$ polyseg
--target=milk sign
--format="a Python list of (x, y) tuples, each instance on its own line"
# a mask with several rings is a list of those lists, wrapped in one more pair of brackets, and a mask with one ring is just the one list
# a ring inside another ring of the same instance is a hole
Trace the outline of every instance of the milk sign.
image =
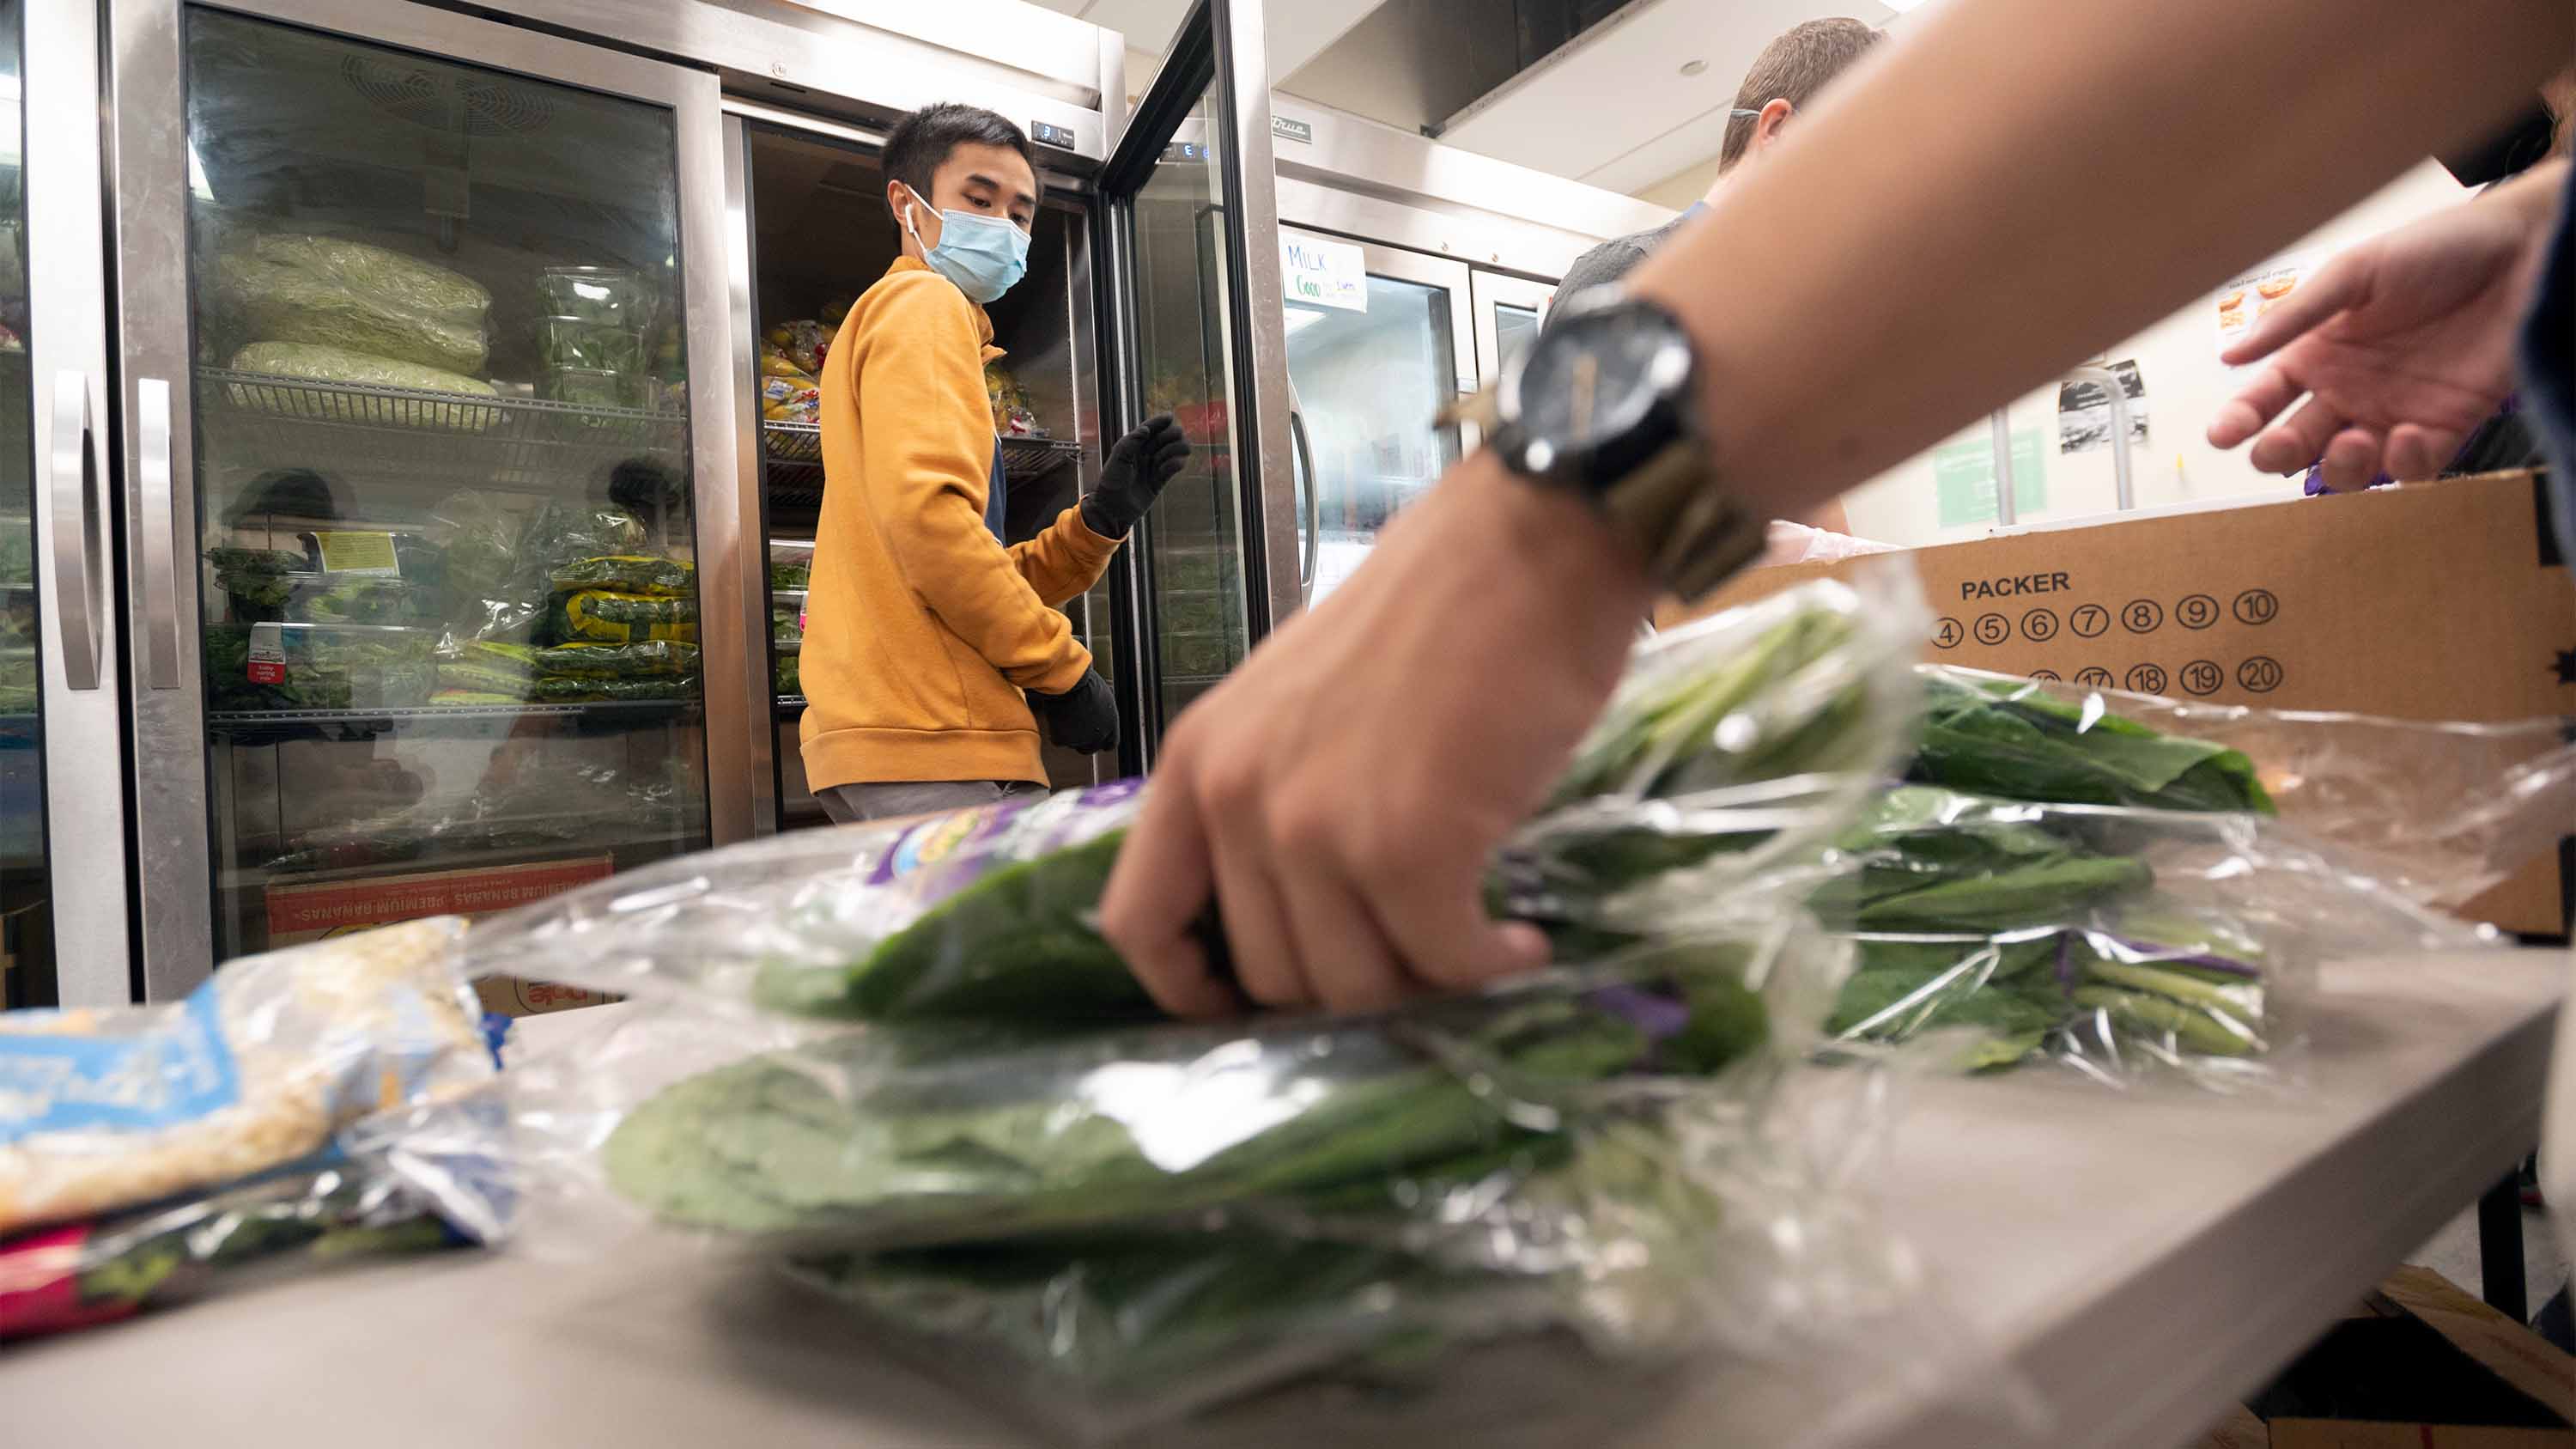
[(1364, 251), (1359, 245), (1282, 233), (1281, 242), (1282, 270), (1286, 301), (1363, 312), (1368, 308)]

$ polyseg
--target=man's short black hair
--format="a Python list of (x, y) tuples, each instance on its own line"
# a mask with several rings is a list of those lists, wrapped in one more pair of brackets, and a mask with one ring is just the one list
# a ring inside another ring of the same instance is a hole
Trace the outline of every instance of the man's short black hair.
[(961, 103), (932, 103), (904, 117), (888, 134), (882, 158), (888, 175), (904, 183), (926, 203), (932, 203), (934, 174), (960, 144), (983, 144), (1013, 149), (1029, 162), (1033, 174), (1039, 165), (1033, 146), (1020, 127), (993, 111)]

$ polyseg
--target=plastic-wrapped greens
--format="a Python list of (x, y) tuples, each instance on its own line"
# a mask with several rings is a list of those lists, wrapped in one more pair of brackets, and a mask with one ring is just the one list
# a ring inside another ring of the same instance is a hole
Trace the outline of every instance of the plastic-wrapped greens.
[(1980, 1070), (2046, 1057), (2111, 1083), (2171, 1070), (2219, 1087), (2280, 1078), (2303, 1036), (2298, 1016), (2320, 962), (2331, 957), (2474, 946), (2492, 935), (2434, 915), (2333, 864), (2286, 827), (2246, 813), (2198, 813), (1989, 800), (1911, 785), (1887, 792), (1839, 844), (1843, 870), (1810, 895), (1817, 916), (1853, 941), (1859, 957), (1827, 1029), (1843, 1044), (1923, 1043), (1937, 1062)]
[(1914, 779), (2008, 799), (2277, 813), (2342, 866), (2420, 903), (2459, 906), (2553, 850), (2576, 809), (2576, 751), (2559, 717), (2481, 723), (2405, 720), (2343, 712), (2287, 711), (2183, 701), (1926, 666), (1932, 722), (1911, 772)]
[(301, 552), (267, 549), (220, 547), (205, 550), (205, 559), (212, 566), (216, 587), (227, 595), (231, 618), (236, 622), (274, 621), (283, 618), (285, 607), (295, 592), (295, 576), (307, 570), (307, 560)]
[(691, 643), (659, 640), (625, 644), (572, 643), (531, 650), (526, 656), (532, 669), (541, 676), (572, 680), (693, 676), (699, 660), (699, 648)]
[(474, 373), (484, 365), (490, 295), (481, 285), (450, 270), (370, 244), (337, 237), (278, 233), (258, 236), (247, 247), (218, 257), (218, 277), (255, 337), (266, 342), (315, 344), (460, 373)]
[[(428, 631), (394, 628), (352, 630), (238, 623), (203, 627), (205, 684), (210, 708), (229, 711), (400, 708), (422, 705), (437, 684), (436, 637)], [(281, 677), (269, 682), (252, 678), (251, 646), (254, 629), (278, 629)]]
[(550, 617), (554, 634), (563, 640), (629, 643), (665, 640), (696, 643), (698, 611), (694, 598), (636, 594), (589, 589), (556, 595)]
[(634, 595), (673, 597), (693, 597), (695, 586), (695, 566), (686, 560), (630, 555), (573, 558), (556, 565), (550, 578), (556, 591), (602, 590)]
[[(232, 359), (232, 370), (307, 381), (488, 397), (497, 395), (487, 382), (442, 369), (316, 343), (269, 341), (243, 347)], [(427, 402), (404, 398), (351, 397), (232, 384), (232, 396), (237, 405), (333, 420), (435, 429), (484, 430), (498, 422), (498, 409), (466, 403)]]

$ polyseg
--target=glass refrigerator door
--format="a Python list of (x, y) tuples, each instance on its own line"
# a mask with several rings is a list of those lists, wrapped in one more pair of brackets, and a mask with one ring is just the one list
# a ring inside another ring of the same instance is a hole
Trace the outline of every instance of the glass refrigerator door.
[(1330, 305), (1299, 299), (1285, 305), (1286, 348), (1295, 398), (1295, 436), (1308, 479), (1309, 605), (1324, 598), (1355, 570), (1393, 514), (1430, 487), (1461, 454), (1460, 428), (1435, 422), (1475, 373), (1469, 346), (1469, 270), (1462, 264), (1292, 231), (1282, 235), (1310, 256), (1355, 253), (1366, 269), (1364, 288)]
[(1472, 293), (1475, 318), (1477, 363), (1476, 372), (1480, 386), (1494, 386), (1540, 331), (1554, 291), (1552, 284), (1478, 270), (1473, 275)]
[(1131, 542), (1120, 576), (1130, 594), (1117, 613), (1146, 645), (1121, 655), (1122, 715), (1137, 746), (1126, 763), (1144, 767), (1172, 718), (1226, 674), (1265, 633), (1299, 609), (1308, 561), (1293, 468), (1265, 76), (1257, 0), (1206, 0), (1185, 22), (1102, 173), (1101, 254), (1113, 258), (1110, 376), (1118, 381), (1107, 439), (1157, 413), (1176, 416), (1195, 446), (1189, 469), (1169, 485)]
[[(145, 487), (143, 688), (160, 692), (164, 645), (195, 662), (213, 962), (408, 915), (496, 910), (710, 842), (709, 665), (718, 602), (741, 593), (701, 579), (700, 477), (691, 455), (693, 322), (719, 314), (687, 294), (696, 237), (684, 236), (680, 169), (693, 119), (713, 160), (714, 116), (680, 116), (680, 72), (407, 6), (330, 8), (369, 39), (299, 27), (305, 4), (280, 2), (276, 18), (186, 6), (176, 38), (185, 85), (186, 370), (165, 389), (138, 381), (142, 470), (174, 458), (172, 557), (153, 558), (159, 504)], [(161, 412), (184, 390), (193, 427)], [(175, 965), (155, 937), (154, 986)], [(454, 57), (508, 56), (508, 72)]]
[(102, 211), (99, 192), (97, 14), (85, 3), (0, 1), (0, 1006), (118, 1007), (130, 1000), (123, 758), (114, 625), (106, 607), (110, 525), (102, 492), (107, 365)]

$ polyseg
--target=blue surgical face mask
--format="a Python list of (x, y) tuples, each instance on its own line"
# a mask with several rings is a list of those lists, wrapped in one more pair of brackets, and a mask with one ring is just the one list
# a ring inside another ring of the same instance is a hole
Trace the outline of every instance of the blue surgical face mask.
[[(905, 209), (904, 226), (922, 252), (927, 265), (959, 287), (970, 300), (987, 305), (1008, 291), (1026, 272), (1030, 236), (1008, 220), (955, 209), (941, 211), (942, 241), (934, 248), (922, 244), (909, 204)], [(906, 187), (917, 203), (921, 198)]]

